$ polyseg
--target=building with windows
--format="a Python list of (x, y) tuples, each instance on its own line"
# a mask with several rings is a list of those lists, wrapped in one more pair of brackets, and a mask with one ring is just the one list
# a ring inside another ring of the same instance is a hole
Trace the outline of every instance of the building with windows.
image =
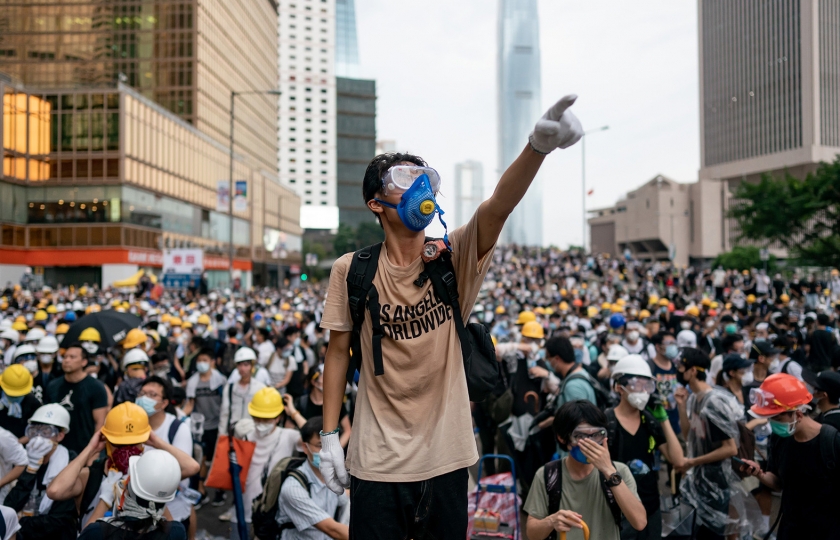
[(470, 160), (455, 164), (454, 191), (454, 204), (453, 223), (449, 225), (454, 228), (464, 225), (468, 222), (484, 199), (483, 184), (483, 165), (477, 161)]
[(301, 211), (305, 228), (337, 228), (336, 169), (336, 85), (334, 69), (335, 47), (335, 0), (301, 0), (295, 3), (281, 3), (279, 10), (279, 39), (278, 54), (279, 64), (280, 112), (278, 165), (282, 182), (293, 190), (301, 197), (304, 207)]
[(377, 148), (376, 135), (376, 83), (372, 80), (350, 79), (340, 77), (336, 79), (337, 99), (337, 187), (339, 214), (339, 222), (356, 227), (363, 222), (368, 222), (374, 219), (362, 196), (362, 184), (366, 168), (376, 153)]
[(359, 77), (359, 57), (354, 0), (335, 0), (336, 4), (336, 60), (335, 67), (337, 77)]
[[(541, 89), (538, 0), (499, 0), (497, 58), (498, 68), (498, 113), (499, 171), (504, 171), (522, 152), (533, 125), (541, 115)], [(542, 245), (542, 179), (538, 174), (523, 199), (507, 220), (502, 236), (503, 242), (530, 245)]]

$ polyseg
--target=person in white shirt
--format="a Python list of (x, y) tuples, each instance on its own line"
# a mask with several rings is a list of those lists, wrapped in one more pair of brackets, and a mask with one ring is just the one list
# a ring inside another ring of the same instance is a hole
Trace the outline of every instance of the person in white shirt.
[(20, 529), (17, 513), (11, 508), (4, 506), (0, 506), (0, 514), (2, 514), (2, 526), (4, 527), (4, 531), (0, 531), (0, 540), (13, 540), (16, 538), (16, 534)]
[(247, 416), (247, 406), (253, 398), (257, 391), (265, 387), (264, 383), (252, 377), (252, 369), (257, 359), (256, 354), (252, 348), (242, 347), (236, 353), (234, 359), (236, 366), (235, 374), (239, 376), (235, 381), (229, 379), (223, 390), (219, 426), (219, 433), (223, 435), (228, 434), (228, 428), (243, 418)]
[(298, 368), (294, 353), (293, 345), (289, 340), (284, 337), (280, 337), (277, 343), (278, 347), (266, 367), (271, 379), (271, 386), (277, 389), (281, 394), (285, 393), (285, 388)]
[(19, 478), (24, 471), (29, 462), (26, 450), (23, 445), (19, 442), (17, 437), (6, 429), (0, 428), (0, 505), (10, 491), (12, 482)]
[(275, 347), (270, 338), (270, 334), (269, 329), (262, 327), (256, 329), (255, 336), (256, 346), (255, 346), (258, 356), (258, 364), (262, 367), (266, 366), (275, 351)]

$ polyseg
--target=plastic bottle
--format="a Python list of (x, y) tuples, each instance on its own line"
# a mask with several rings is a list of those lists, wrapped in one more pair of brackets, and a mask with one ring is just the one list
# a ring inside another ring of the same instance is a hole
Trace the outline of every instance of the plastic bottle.
[(768, 423), (764, 423), (753, 429), (756, 436), (756, 449), (754, 457), (755, 461), (765, 461), (768, 455), (767, 449), (768, 447), (769, 437), (772, 432), (772, 429)]
[(39, 493), (37, 488), (33, 488), (28, 499), (21, 512), (22, 517), (30, 517), (38, 515), (38, 511), (39, 505), (38, 497)]

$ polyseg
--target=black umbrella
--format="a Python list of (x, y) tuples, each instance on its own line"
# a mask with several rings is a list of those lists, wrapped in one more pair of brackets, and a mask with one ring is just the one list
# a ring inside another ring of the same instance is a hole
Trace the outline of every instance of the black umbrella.
[(141, 319), (134, 315), (113, 310), (107, 310), (86, 315), (82, 317), (70, 326), (62, 341), (65, 345), (78, 341), (79, 337), (83, 330), (93, 327), (99, 331), (101, 338), (100, 348), (110, 348), (126, 337), (131, 329), (140, 327), (142, 323)]

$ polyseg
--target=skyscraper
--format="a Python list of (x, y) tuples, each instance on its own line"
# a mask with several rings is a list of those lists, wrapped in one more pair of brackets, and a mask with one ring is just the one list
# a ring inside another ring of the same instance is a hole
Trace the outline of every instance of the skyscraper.
[(339, 209), (339, 222), (355, 227), (364, 222), (372, 222), (376, 219), (366, 205), (362, 195), (362, 184), (366, 169), (376, 152), (376, 82), (372, 80), (353, 79), (338, 77), (336, 81), (337, 105), (336, 133), (337, 139), (337, 202)]
[[(499, 0), (498, 39), (498, 114), (499, 172), (504, 171), (521, 152), (527, 142), (527, 138), (534, 124), (541, 115), (541, 91), (539, 27), (537, 0)], [(538, 175), (523, 199), (508, 219), (502, 237), (505, 242), (529, 245), (542, 245), (542, 196), (541, 177)]]
[(336, 0), (336, 74), (340, 77), (358, 77), (359, 58), (355, 14), (354, 0)]
[(449, 223), (449, 227), (458, 227), (467, 223), (483, 200), (483, 168), (481, 162), (469, 160), (455, 165), (454, 191), (454, 200), (453, 223)]

